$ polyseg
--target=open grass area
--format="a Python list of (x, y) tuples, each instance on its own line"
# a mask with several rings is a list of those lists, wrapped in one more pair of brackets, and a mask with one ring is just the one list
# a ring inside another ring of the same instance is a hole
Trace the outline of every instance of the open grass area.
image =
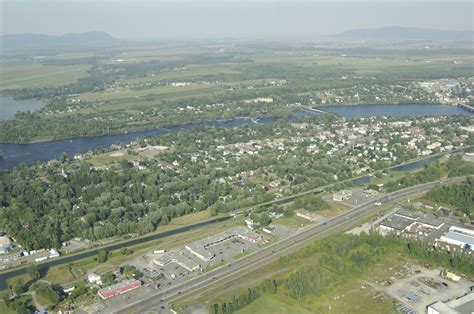
[(317, 214), (328, 218), (336, 216), (341, 214), (351, 209), (350, 208), (350, 207), (346, 205), (339, 202), (329, 201), (326, 202), (330, 205), (330, 208), (316, 212)]
[(67, 65), (63, 66), (55, 65), (46, 65), (38, 63), (2, 63), (0, 66), (0, 90), (18, 88), (51, 87), (69, 84), (74, 82), (83, 77), (88, 76), (87, 72), (91, 65)]
[(51, 307), (49, 306), (53, 305), (49, 300), (42, 296), (38, 294), (35, 294), (35, 299), (38, 304), (46, 308)]
[(212, 75), (217, 74), (233, 74), (240, 73), (237, 68), (235, 64), (214, 64), (210, 65), (194, 65), (183, 68), (176, 69), (172, 69), (164, 71), (152, 76), (150, 75), (145, 77), (139, 78), (127, 79), (122, 81), (122, 83), (134, 84), (145, 81), (149, 82), (165, 80), (185, 80), (193, 77), (200, 76)]
[[(16, 310), (9, 308), (3, 300), (0, 300), (0, 313), (5, 314), (16, 314), (17, 312)], [(24, 295), (20, 297), (19, 296), (19, 301), (26, 303), (29, 307), (34, 308), (34, 306), (32, 298), (30, 295)]]
[(122, 99), (136, 98), (153, 95), (157, 97), (162, 95), (173, 96), (179, 96), (183, 94), (187, 95), (191, 95), (198, 94), (203, 91), (208, 92), (216, 89), (214, 84), (194, 84), (188, 86), (178, 87), (162, 86), (146, 89), (134, 90), (126, 88), (115, 88), (109, 89), (103, 92), (97, 93), (85, 93), (80, 96), (81, 100), (92, 101), (106, 101)]
[(282, 226), (290, 228), (298, 228), (306, 226), (312, 223), (308, 220), (294, 215), (293, 216), (287, 217), (283, 217), (276, 219), (272, 222), (273, 224)]
[(7, 314), (15, 314), (18, 313), (14, 310), (9, 308), (3, 300), (1, 301), (0, 302), (0, 313)]
[[(393, 250), (387, 254), (376, 257), (370, 267), (361, 272), (347, 273), (341, 275), (336, 272), (331, 272), (330, 279), (331, 283), (330, 287), (317, 296), (309, 294), (298, 300), (290, 297), (286, 292), (286, 287), (279, 288), (275, 294), (264, 294), (236, 313), (248, 313), (396, 313), (397, 302), (389, 296), (371, 287), (368, 283), (383, 284), (397, 279), (404, 278), (412, 273), (413, 269), (419, 268), (419, 260), (410, 257), (398, 250)], [(265, 279), (270, 278), (278, 280), (285, 280), (295, 270), (305, 266), (315, 265), (325, 253), (317, 250), (313, 254), (293, 260), (288, 263), (277, 262), (249, 273), (243, 278), (237, 278), (233, 281), (200, 294), (190, 297), (191, 304), (214, 302), (245, 291), (247, 287), (254, 287)], [(176, 304), (176, 308), (184, 304), (185, 300), (181, 300)]]
[(270, 314), (307, 314), (314, 313), (310, 310), (305, 308), (298, 304), (291, 304), (295, 302), (287, 298), (283, 298), (272, 295), (263, 295), (255, 301), (248, 306), (236, 312), (238, 314), (251, 314), (255, 313)]
[(115, 163), (121, 162), (122, 160), (126, 160), (130, 162), (143, 160), (142, 156), (136, 155), (131, 155), (124, 151), (118, 151), (116, 152), (103, 154), (101, 155), (97, 155), (87, 161), (94, 166), (102, 166)]

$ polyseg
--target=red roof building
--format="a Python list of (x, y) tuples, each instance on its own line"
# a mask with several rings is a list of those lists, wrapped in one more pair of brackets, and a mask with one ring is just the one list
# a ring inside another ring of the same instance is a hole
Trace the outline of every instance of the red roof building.
[(140, 287), (142, 283), (138, 280), (133, 279), (131, 280), (125, 280), (119, 283), (103, 288), (98, 291), (98, 295), (104, 300), (109, 298), (129, 291)]

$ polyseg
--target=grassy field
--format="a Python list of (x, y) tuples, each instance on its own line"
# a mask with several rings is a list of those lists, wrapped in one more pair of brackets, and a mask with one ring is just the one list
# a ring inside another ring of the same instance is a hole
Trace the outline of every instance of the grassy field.
[(0, 90), (18, 88), (49, 87), (69, 84), (74, 82), (83, 77), (87, 76), (87, 72), (91, 65), (67, 65), (63, 66), (51, 65), (46, 65), (38, 63), (23, 63), (19, 64), (15, 63), (2, 63), (0, 66)]
[(203, 76), (216, 74), (220, 73), (231, 74), (241, 73), (234, 64), (214, 64), (212, 65), (194, 65), (180, 69), (172, 69), (165, 71), (159, 73), (153, 76), (147, 76), (142, 78), (138, 78), (123, 80), (122, 83), (134, 84), (145, 81), (149, 82), (165, 80), (185, 80), (197, 76)]
[(271, 295), (264, 295), (259, 298), (248, 306), (236, 312), (236, 314), (251, 314), (255, 313), (270, 314), (309, 314), (313, 312), (305, 308), (298, 304), (291, 304), (295, 302), (293, 302), (287, 298), (281, 298), (279, 295), (278, 297)]
[(299, 228), (310, 224), (310, 221), (294, 215), (293, 216), (287, 217), (282, 217), (274, 220), (272, 223), (276, 225), (284, 226), (290, 228)]
[(136, 155), (131, 155), (124, 151), (117, 151), (119, 152), (110, 153), (99, 155), (97, 155), (87, 161), (94, 166), (102, 166), (119, 162), (123, 160), (126, 160), (130, 162), (143, 160), (142, 156)]
[(328, 204), (330, 205), (330, 208), (316, 212), (320, 215), (328, 218), (333, 217), (339, 215), (349, 210), (351, 208), (350, 207), (346, 205), (339, 202), (329, 201), (328, 200)]
[[(406, 264), (416, 264), (417, 262), (397, 252), (393, 252), (380, 259), (369, 269), (361, 274), (349, 276), (332, 278), (336, 283), (334, 287), (328, 290), (318, 297), (308, 296), (299, 301), (287, 296), (284, 291), (277, 291), (276, 295), (265, 294), (247, 306), (237, 312), (238, 314), (263, 313), (359, 313), (397, 313), (396, 305), (391, 297), (382, 294), (364, 284), (371, 281), (379, 283), (392, 278), (402, 278)], [(211, 299), (216, 300), (233, 294), (237, 291), (243, 291), (246, 287), (255, 285), (266, 278), (276, 278), (273, 274), (282, 273), (277, 278), (285, 278), (293, 270), (305, 265), (310, 265), (321, 256), (317, 253), (309, 257), (294, 261), (289, 265), (273, 264), (248, 274), (243, 279), (239, 279), (222, 287), (207, 292), (199, 296), (201, 302)], [(186, 301), (182, 300), (177, 304), (181, 305)], [(199, 303), (195, 299), (192, 303)]]
[(190, 86), (178, 87), (161, 86), (140, 90), (133, 90), (126, 88), (119, 88), (109, 89), (103, 92), (97, 93), (85, 93), (80, 96), (81, 100), (92, 101), (108, 101), (122, 99), (138, 98), (151, 95), (156, 96), (169, 96), (166, 98), (174, 97), (172, 96), (189, 95), (188, 96), (210, 91), (215, 90), (216, 86), (213, 84), (195, 84)]

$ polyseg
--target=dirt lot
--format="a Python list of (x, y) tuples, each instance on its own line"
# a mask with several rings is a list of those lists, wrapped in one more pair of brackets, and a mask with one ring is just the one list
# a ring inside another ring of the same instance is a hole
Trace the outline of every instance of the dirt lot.
[(396, 279), (391, 285), (385, 286), (373, 283), (369, 283), (372, 287), (396, 299), (405, 306), (410, 308), (418, 313), (426, 313), (426, 306), (437, 301), (446, 301), (463, 296), (469, 289), (474, 284), (470, 281), (462, 279), (458, 282), (453, 282), (440, 277), (440, 269), (422, 269), (419, 273), (400, 279)]

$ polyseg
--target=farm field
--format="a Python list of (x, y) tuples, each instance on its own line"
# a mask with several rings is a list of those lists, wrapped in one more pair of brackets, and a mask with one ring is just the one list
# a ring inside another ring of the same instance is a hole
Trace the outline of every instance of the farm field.
[(35, 88), (59, 86), (75, 82), (79, 79), (88, 76), (87, 72), (91, 65), (78, 64), (62, 66), (41, 64), (36, 62), (24, 63), (7, 63), (3, 62), (0, 65), (0, 90), (22, 88)]

